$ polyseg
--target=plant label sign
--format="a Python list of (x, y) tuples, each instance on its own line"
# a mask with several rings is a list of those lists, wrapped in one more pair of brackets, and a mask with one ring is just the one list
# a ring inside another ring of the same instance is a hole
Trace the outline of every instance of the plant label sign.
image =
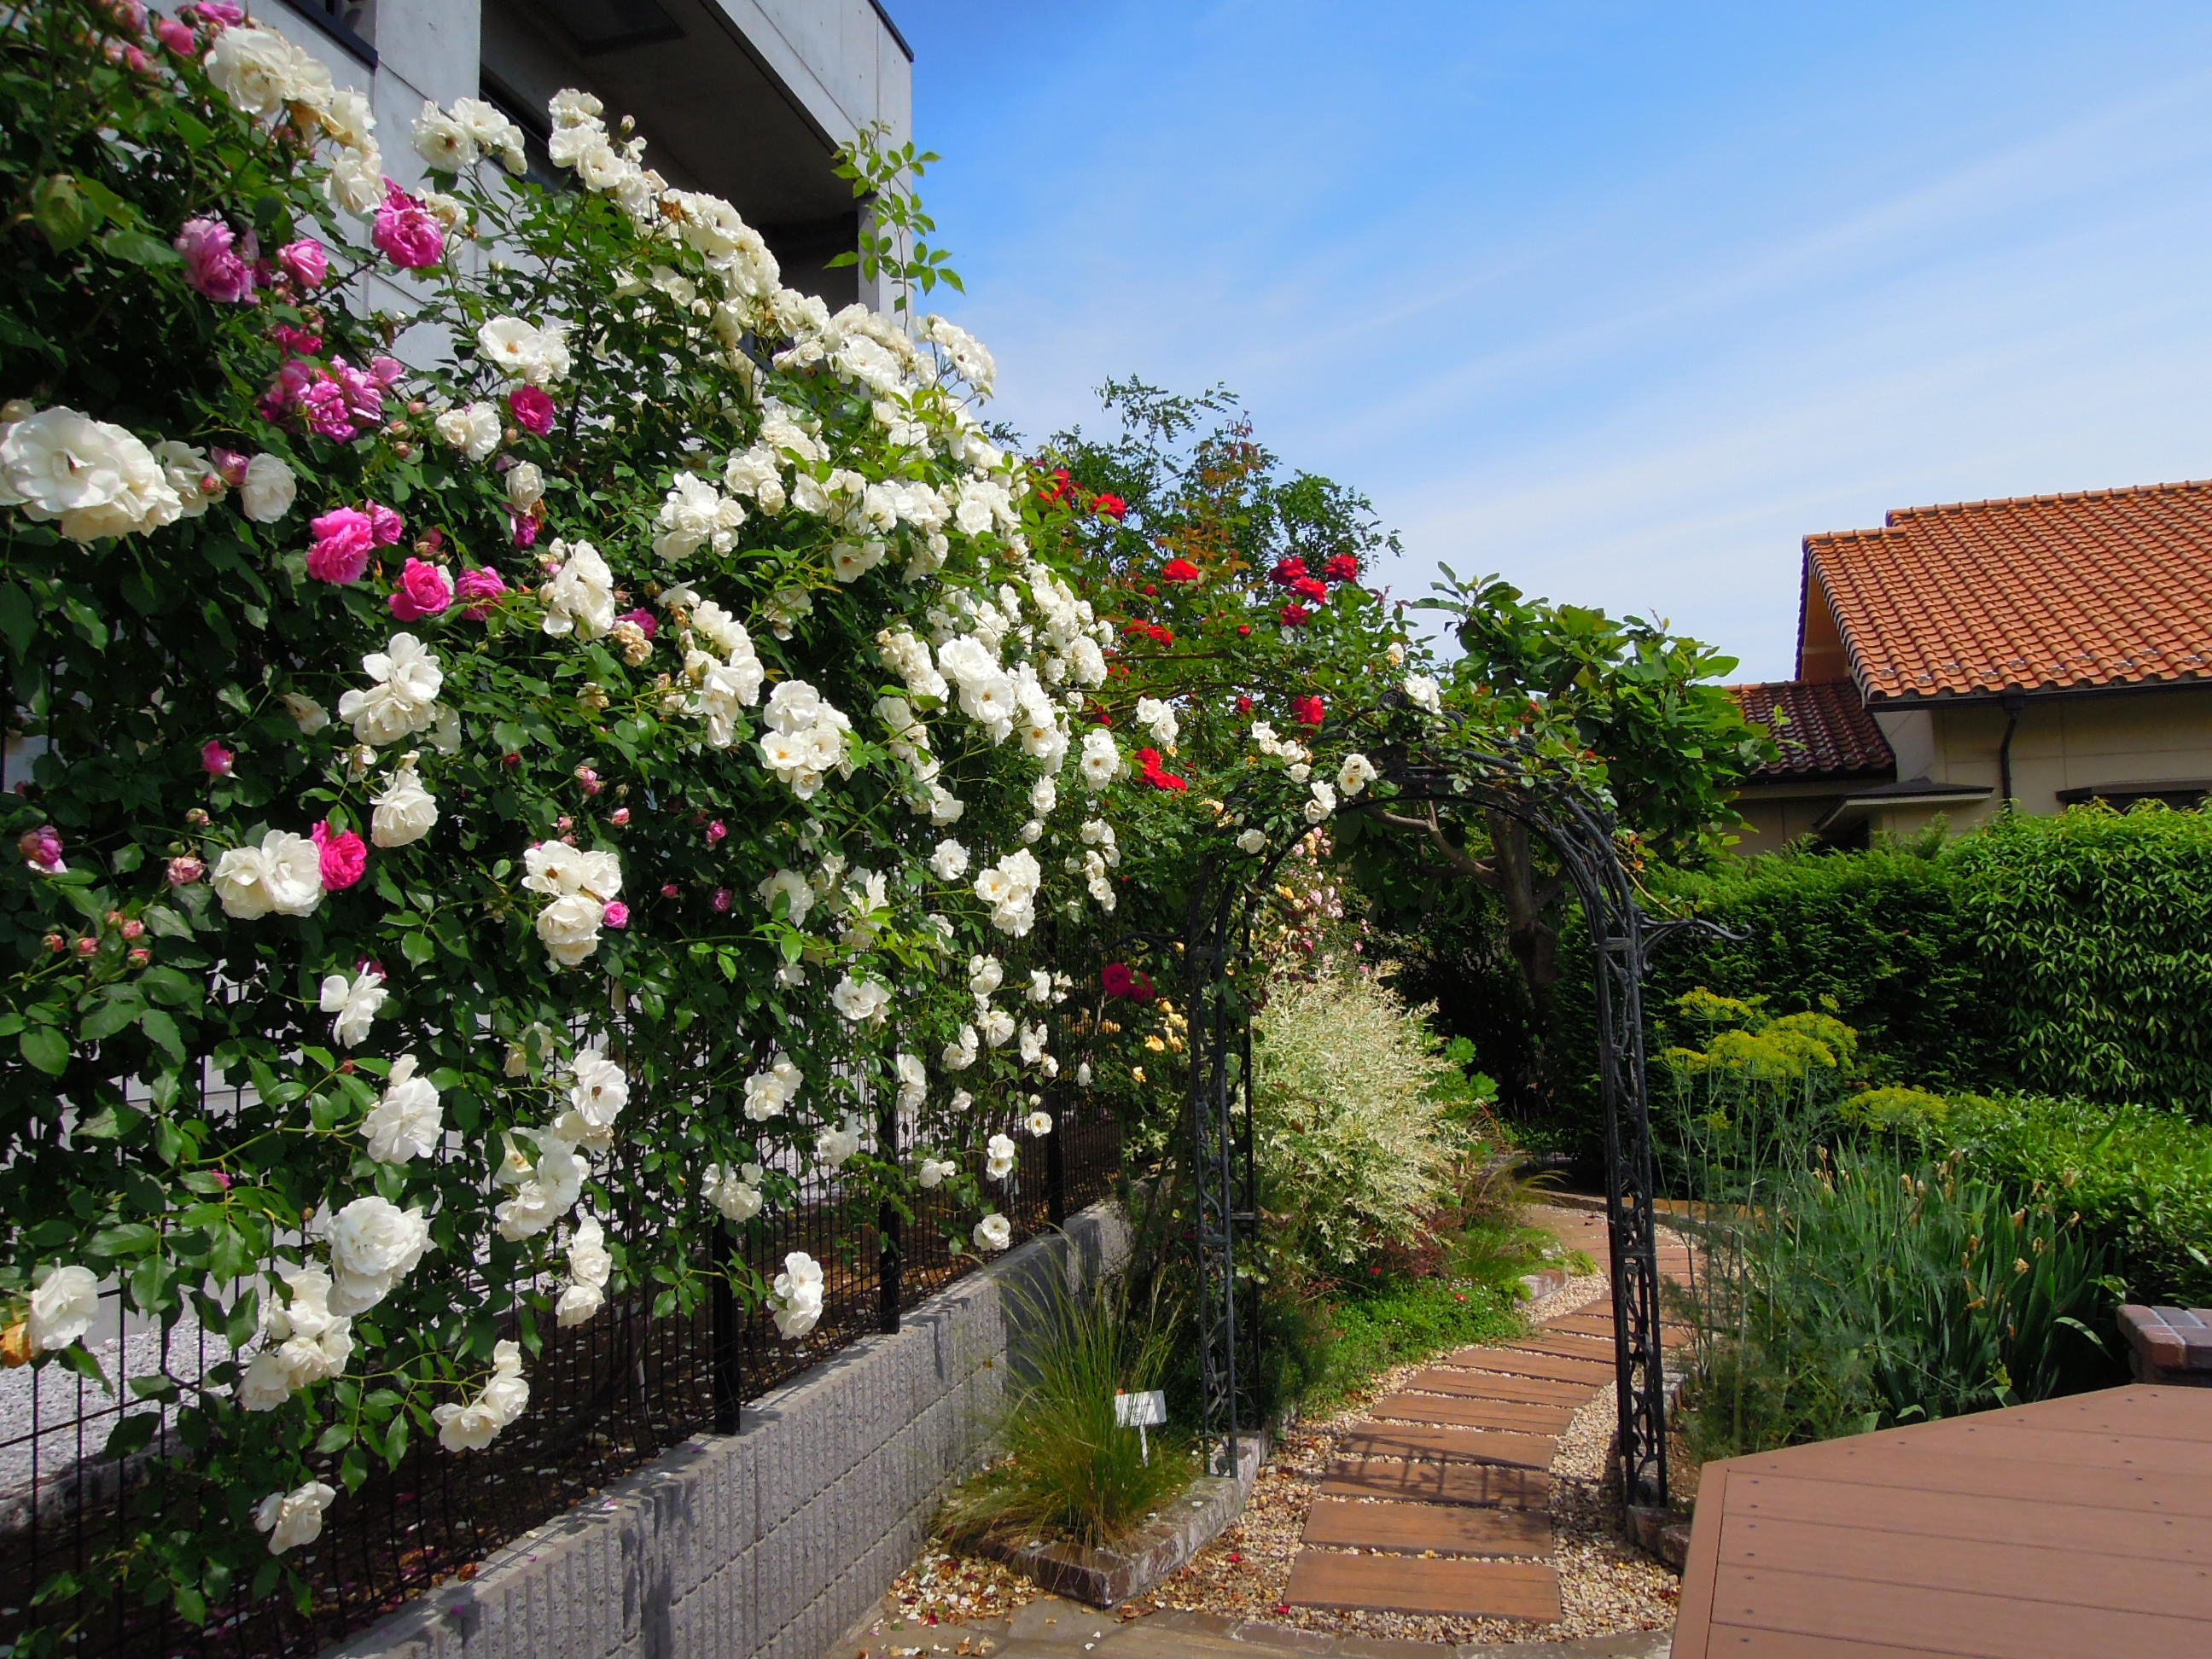
[(1135, 1393), (1118, 1392), (1115, 1396), (1116, 1421), (1119, 1426), (1140, 1428), (1164, 1425), (1167, 1419), (1164, 1391), (1152, 1390)]

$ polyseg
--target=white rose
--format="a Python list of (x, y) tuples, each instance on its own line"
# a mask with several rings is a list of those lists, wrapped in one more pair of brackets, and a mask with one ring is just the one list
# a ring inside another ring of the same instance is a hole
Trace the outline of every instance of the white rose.
[(1337, 786), (1346, 798), (1356, 796), (1377, 775), (1376, 769), (1365, 755), (1355, 752), (1346, 757), (1340, 769)]
[(568, 1094), (571, 1104), (584, 1121), (597, 1129), (611, 1127), (629, 1099), (629, 1085), (623, 1069), (598, 1049), (586, 1049), (578, 1054), (571, 1063), (572, 1085)]
[(534, 463), (524, 460), (513, 467), (507, 476), (507, 497), (510, 506), (526, 513), (544, 497), (544, 483), (542, 470)]
[(280, 33), (250, 21), (222, 29), (202, 61), (210, 79), (235, 107), (251, 116), (267, 119), (282, 114), (288, 105), (297, 103), (318, 109), (329, 107), (336, 90), (328, 68)]
[(1432, 677), (1417, 674), (1406, 677), (1403, 682), (1403, 691), (1411, 703), (1433, 714), (1441, 713), (1441, 700), (1438, 683)]
[(957, 1172), (957, 1165), (951, 1161), (933, 1157), (924, 1157), (921, 1162), (918, 1173), (919, 1185), (927, 1189), (933, 1189)]
[(315, 700), (298, 692), (283, 693), (282, 700), (303, 736), (313, 736), (326, 729), (331, 721), (329, 712)]
[(848, 973), (832, 992), (830, 1000), (839, 1012), (853, 1024), (874, 1023), (881, 1020), (890, 1002), (890, 992), (880, 982), (873, 981), (856, 981)]
[(321, 901), (320, 853), (310, 839), (287, 832), (272, 830), (265, 834), (259, 847), (228, 848), (218, 860), (210, 879), (224, 911), (234, 918), (253, 921), (273, 912), (301, 916), (311, 914)]
[(416, 1157), (428, 1158), (434, 1152), (444, 1133), (439, 1094), (428, 1079), (416, 1075), (419, 1064), (412, 1054), (394, 1061), (380, 1102), (365, 1115), (361, 1129), (372, 1159), (398, 1164)]
[(297, 492), (297, 477), (289, 465), (277, 456), (264, 452), (253, 456), (248, 462), (240, 489), (241, 509), (247, 519), (257, 523), (272, 523), (283, 518), (292, 508)]
[(1011, 1243), (1011, 1224), (1003, 1214), (994, 1212), (985, 1216), (977, 1223), (971, 1234), (972, 1242), (981, 1249), (994, 1252), (1004, 1250)]
[(257, 1413), (275, 1410), (288, 1401), (295, 1390), (291, 1370), (278, 1349), (270, 1348), (258, 1352), (246, 1366), (234, 1390), (234, 1399), (242, 1410)]
[(211, 470), (205, 449), (172, 441), (162, 441), (151, 446), (151, 453), (162, 467), (165, 481), (179, 499), (183, 516), (189, 519), (203, 516), (210, 505), (227, 493), (227, 485)]
[(411, 844), (428, 834), (440, 817), (437, 799), (422, 786), (415, 769), (413, 754), (404, 757), (380, 792), (372, 799), (371, 839), (379, 848), (391, 848)]
[(571, 544), (556, 540), (550, 548), (553, 556), (564, 561), (558, 570), (540, 586), (539, 596), (546, 609), (541, 628), (548, 635), (562, 636), (573, 632), (584, 640), (603, 636), (612, 628), (615, 618), (612, 572), (597, 549), (586, 540)]
[(31, 1294), (27, 1316), (27, 1336), (33, 1353), (56, 1351), (80, 1340), (91, 1327), (98, 1311), (98, 1279), (87, 1267), (70, 1265), (55, 1267)]
[(464, 407), (445, 410), (437, 416), (433, 425), (439, 437), (470, 461), (482, 461), (490, 455), (501, 441), (502, 433), (499, 413), (491, 404), (474, 401)]
[(12, 423), (0, 440), (0, 505), (20, 506), (33, 520), (58, 520), (62, 534), (82, 544), (121, 536), (172, 523), (183, 514), (183, 503), (154, 453), (128, 430), (57, 405)]
[(930, 869), (942, 880), (948, 882), (957, 881), (967, 870), (969, 861), (969, 850), (957, 840), (948, 838), (939, 842), (929, 860)]
[(587, 1322), (605, 1304), (605, 1293), (599, 1286), (574, 1281), (565, 1287), (556, 1304), (556, 1324), (565, 1328)]
[(443, 1449), (454, 1453), (483, 1449), (490, 1445), (507, 1423), (497, 1407), (481, 1399), (466, 1404), (446, 1403), (434, 1407), (431, 1415), (439, 1429), (439, 1443)]
[(333, 204), (364, 219), (373, 214), (384, 198), (380, 149), (372, 137), (357, 145), (343, 148), (331, 156), (326, 191)]
[(532, 385), (542, 386), (558, 381), (568, 373), (573, 360), (562, 327), (536, 328), (519, 318), (506, 316), (489, 320), (478, 328), (477, 341), (483, 357), (501, 369)]
[(374, 1308), (418, 1262), (429, 1241), (428, 1222), (421, 1207), (404, 1211), (381, 1196), (368, 1195), (353, 1200), (338, 1211), (329, 1229), (332, 1282), (328, 1304), (331, 1312), (351, 1316)]
[(1025, 1121), (1025, 1125), (1030, 1135), (1042, 1137), (1050, 1134), (1054, 1126), (1054, 1121), (1049, 1113), (1040, 1109), (1030, 1112)]
[(333, 1040), (346, 1048), (356, 1047), (367, 1036), (375, 1015), (388, 998), (382, 975), (368, 969), (349, 981), (343, 973), (326, 975), (319, 987), (319, 1007), (322, 1012), (333, 1014)]
[[(289, 1492), (270, 1493), (257, 1508), (252, 1519), (257, 1530), (269, 1534), (268, 1551), (274, 1556), (318, 1539), (323, 1528), (323, 1513), (336, 1498), (335, 1488), (319, 1481), (310, 1481)], [(225, 32), (223, 40), (241, 31), (234, 27)]]
[(702, 1193), (708, 1201), (732, 1222), (744, 1222), (760, 1212), (763, 1197), (757, 1183), (739, 1178), (737, 1171), (726, 1170), (720, 1164), (709, 1164), (702, 1174)]
[(1255, 854), (1262, 851), (1266, 845), (1266, 837), (1259, 829), (1252, 828), (1245, 830), (1237, 836), (1236, 845), (1246, 854)]
[(552, 961), (561, 967), (578, 967), (597, 951), (605, 905), (595, 898), (579, 893), (558, 897), (539, 912), (535, 923), (537, 933)]

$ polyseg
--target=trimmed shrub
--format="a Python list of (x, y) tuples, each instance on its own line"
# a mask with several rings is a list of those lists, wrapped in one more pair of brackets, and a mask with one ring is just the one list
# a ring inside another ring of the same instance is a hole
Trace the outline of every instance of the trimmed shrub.
[(1324, 1273), (1349, 1267), (1378, 1246), (1421, 1235), (1446, 1181), (1452, 1147), (1440, 1127), (1449, 1086), (1455, 1072), (1420, 1011), (1410, 1010), (1394, 991), (1368, 974), (1279, 981), (1252, 1025), (1255, 1146), (1264, 1205), (1274, 1222), (1278, 1249)]

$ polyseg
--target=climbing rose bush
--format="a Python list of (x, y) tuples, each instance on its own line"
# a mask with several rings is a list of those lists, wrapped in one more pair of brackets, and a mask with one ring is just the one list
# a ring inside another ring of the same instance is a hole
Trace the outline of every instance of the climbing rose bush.
[[(823, 1313), (822, 1265), (795, 1253), (764, 1283), (733, 1247), (820, 1174), (862, 1213), (926, 1187), (951, 1198), (956, 1249), (1006, 1246), (1000, 1195), (1052, 1121), (1014, 1107), (1058, 1071), (1051, 1039), (1069, 983), (1042, 947), (1043, 922), (1080, 932), (1114, 906), (1115, 815), (1142, 769), (1115, 729), (1077, 726), (1116, 643), (1041, 537), (1038, 482), (978, 424), (995, 372), (987, 349), (941, 318), (908, 322), (799, 294), (729, 203), (667, 185), (624, 125), (574, 91), (550, 103), (557, 192), (518, 181), (523, 137), (495, 108), (467, 100), (389, 133), (310, 56), (227, 7), (52, 3), (0, 30), (12, 280), (0, 300), (0, 632), (12, 702), (0, 1028), (0, 1319), (8, 1360), (100, 1371), (84, 1345), (103, 1286), (155, 1325), (203, 1327), (218, 1361), (145, 1380), (108, 1449), (129, 1454), (172, 1412), (179, 1453), (161, 1526), (140, 1522), (105, 1571), (198, 1619), (230, 1587), (265, 1595), (371, 1469), (428, 1435), (462, 1458), (514, 1422), (543, 1334), (646, 1286), (656, 1314), (696, 1307), (722, 1276), (795, 1340)], [(387, 145), (412, 145), (438, 187), (410, 194), (385, 177)], [(896, 1151), (878, 1139), (887, 1109), (908, 1125)]]

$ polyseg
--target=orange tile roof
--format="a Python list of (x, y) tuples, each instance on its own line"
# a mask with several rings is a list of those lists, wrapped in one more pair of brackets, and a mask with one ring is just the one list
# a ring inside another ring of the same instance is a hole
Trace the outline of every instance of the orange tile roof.
[(1869, 703), (2136, 684), (2212, 679), (2212, 480), (1910, 508), (1887, 514), (1885, 528), (1811, 536), (1805, 539), (1806, 611), (1820, 599), (1833, 613), (1857, 682)]
[(1876, 778), (1892, 779), (1896, 766), (1893, 753), (1851, 681), (1828, 682), (1785, 681), (1729, 687), (1749, 719), (1773, 732), (1781, 756), (1750, 775), (1747, 781)]

